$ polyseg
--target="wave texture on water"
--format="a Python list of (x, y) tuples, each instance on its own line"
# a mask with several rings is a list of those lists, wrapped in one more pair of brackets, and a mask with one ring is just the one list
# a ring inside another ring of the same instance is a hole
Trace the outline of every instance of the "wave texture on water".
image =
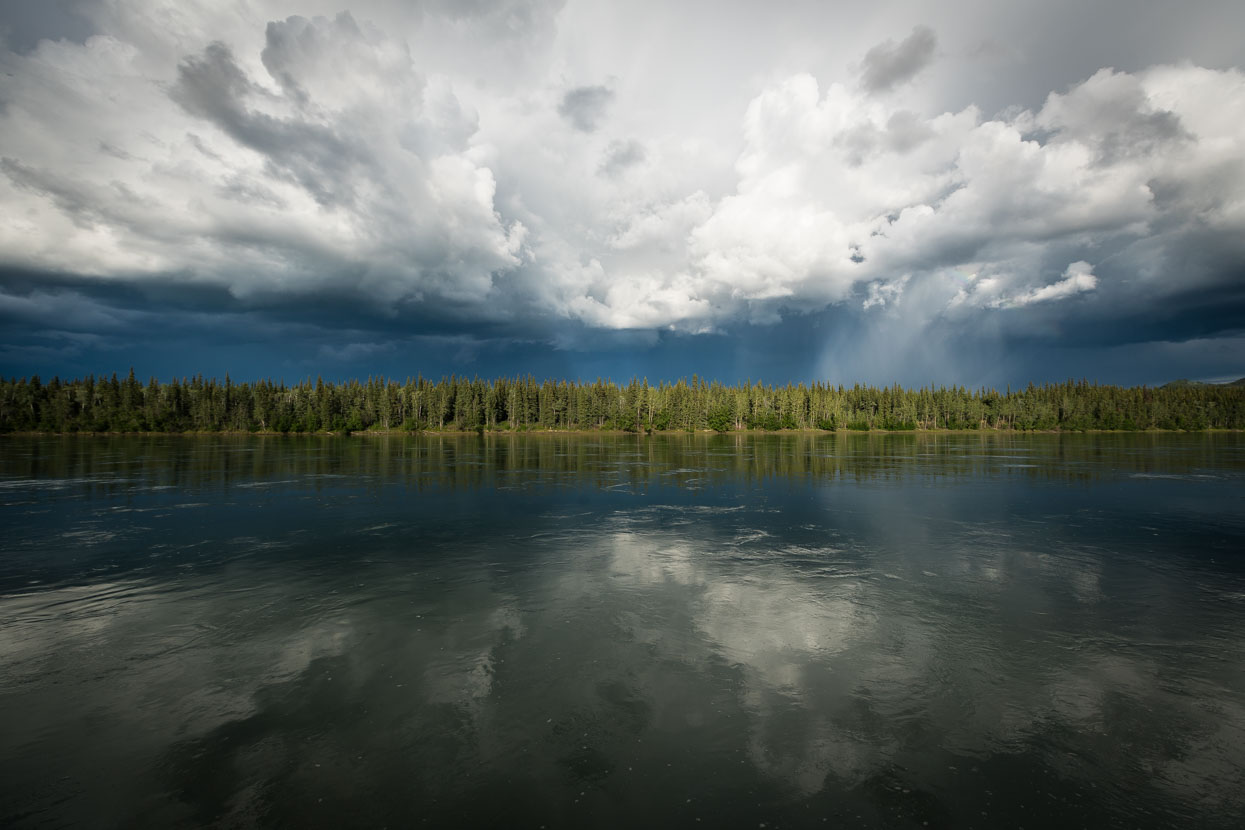
[(22, 438), (0, 442), (0, 822), (8, 826), (467, 825), (624, 826), (697, 822), (720, 826), (1237, 827), (1245, 823), (1245, 516), (1245, 439), (1234, 435), (985, 435), (527, 436), (373, 438)]

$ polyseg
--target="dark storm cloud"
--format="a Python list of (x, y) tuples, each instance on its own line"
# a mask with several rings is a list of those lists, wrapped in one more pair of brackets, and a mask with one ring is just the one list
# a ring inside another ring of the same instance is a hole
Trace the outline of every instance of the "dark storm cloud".
[[(1195, 284), (1178, 288), (1137, 286), (1122, 275), (1105, 278), (1098, 291), (1084, 296), (1076, 303), (1060, 303), (1001, 311), (1005, 315), (1015, 314), (1021, 318), (1007, 327), (1012, 339), (1032, 345), (1055, 340), (1063, 346), (1104, 347), (1140, 344), (1150, 342), (1183, 342), (1197, 339), (1233, 337), (1245, 334), (1245, 261), (1220, 264), (1220, 270), (1200, 274)], [(1110, 269), (1099, 269), (1100, 273), (1110, 275)]]
[(0, 294), (0, 319), (11, 334), (23, 329), (31, 332), (50, 331), (73, 332), (82, 336), (94, 337), (121, 332), (141, 317), (141, 313), (128, 306), (111, 306), (102, 304), (75, 292), (54, 288), (41, 288), (40, 290), (24, 294)]
[(0, 271), (0, 323), (9, 337), (37, 335), (52, 328), (86, 336), (168, 338), (174, 354), (174, 340), (193, 331), (203, 338), (215, 332), (223, 340), (272, 345), (286, 340), (282, 348), (314, 351), (323, 342), (388, 342), (413, 337), (502, 343), (547, 338), (547, 319), (482, 320), (473, 305), (429, 304), (413, 301), (381, 306), (345, 284), (314, 293), (293, 296), (275, 292), (239, 298), (223, 286), (174, 280), (101, 280), (77, 275), (5, 270)]
[[(250, 379), (272, 376), (294, 380), (323, 373), (326, 377), (343, 379), (382, 371), (400, 378), (421, 371), (431, 376), (447, 365), (467, 369), (475, 359), (495, 360), (530, 341), (505, 328), (454, 319), (416, 307), (392, 318), (345, 295), (267, 304), (245, 303), (213, 286), (121, 284), (65, 275), (0, 272), (0, 326), (6, 334), (0, 344), (0, 375), (62, 375), (104, 374), (134, 366), (141, 376), (153, 374), (165, 379), (201, 372)], [(476, 368), (482, 374), (492, 371), (487, 364)], [(517, 362), (511, 367), (516, 373), (524, 368)]]
[(586, 86), (572, 89), (565, 93), (557, 110), (574, 128), (584, 132), (594, 132), (604, 117), (616, 94), (609, 88), (604, 86)]
[(883, 92), (912, 79), (933, 61), (937, 43), (935, 33), (928, 26), (916, 26), (908, 37), (898, 44), (888, 40), (871, 48), (866, 54), (862, 65), (861, 84), (869, 92)]
[[(122, 286), (66, 276), (51, 286), (45, 274), (0, 277), (0, 375), (124, 373), (132, 364), (141, 378), (153, 374), (165, 380), (199, 372), (238, 379), (323, 377), (341, 379), (379, 374), (402, 378), (420, 373), (435, 377), (453, 372), (486, 376), (533, 374), (554, 377), (672, 380), (696, 374), (729, 382), (806, 380), (922, 384), (932, 381), (999, 386), (1083, 376), (1120, 383), (1158, 383), (1184, 376), (1234, 375), (1240, 365), (1231, 358), (1240, 345), (1225, 335), (1241, 331), (1245, 300), (1240, 290), (1184, 295), (1177, 306), (1148, 308), (1140, 304), (1107, 317), (1092, 307), (1033, 306), (1000, 313), (1028, 318), (1029, 325), (1012, 332), (967, 327), (952, 321), (902, 334), (843, 306), (791, 316), (774, 325), (733, 324), (713, 334), (691, 335), (665, 331), (637, 339), (637, 332), (607, 332), (567, 322), (560, 329), (565, 348), (551, 347), (546, 330), (450, 321), (427, 309), (411, 308), (399, 318), (387, 318), (372, 308), (327, 300), (255, 308), (211, 287)], [(909, 336), (919, 342), (900, 367), (890, 361), (883, 345)], [(1208, 336), (1212, 345), (1180, 351), (1179, 341)]]

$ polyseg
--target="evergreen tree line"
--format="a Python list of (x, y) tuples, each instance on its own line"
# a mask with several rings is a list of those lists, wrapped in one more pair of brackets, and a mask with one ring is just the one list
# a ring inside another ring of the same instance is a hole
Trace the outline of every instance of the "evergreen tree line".
[(293, 385), (265, 380), (246, 384), (202, 378), (140, 383), (132, 371), (125, 377), (41, 381), (40, 377), (0, 379), (0, 432), (347, 432), (369, 430), (437, 431), (616, 430), (639, 432), (674, 430), (911, 430), (972, 429), (1035, 430), (1245, 429), (1245, 387), (1204, 385), (1125, 388), (1082, 381), (1028, 386), (1019, 390), (851, 386), (818, 383), (778, 386), (755, 383), (727, 386), (697, 378), (653, 385), (642, 379), (623, 384), (600, 380), (592, 383), (514, 378), (485, 379), (460, 377), (398, 381), (379, 378), (337, 384), (306, 380)]

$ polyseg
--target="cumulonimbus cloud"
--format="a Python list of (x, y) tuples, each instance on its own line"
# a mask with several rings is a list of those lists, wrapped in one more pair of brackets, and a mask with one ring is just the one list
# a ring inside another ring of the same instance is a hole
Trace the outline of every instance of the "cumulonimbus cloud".
[[(887, 306), (907, 282), (946, 281), (945, 307), (957, 306), (975, 295), (977, 309), (1046, 304), (1097, 288), (1117, 291), (1126, 279), (1131, 292), (1150, 297), (1235, 278), (1186, 253), (1205, 244), (1227, 251), (1245, 234), (1245, 216), (1230, 193), (1245, 186), (1245, 143), (1232, 118), (1245, 116), (1245, 80), (1239, 71), (1162, 65), (1136, 74), (1104, 70), (1063, 93), (1052, 93), (1041, 109), (985, 119), (975, 107), (924, 117), (835, 83), (823, 91), (810, 75), (794, 76), (762, 92), (747, 109), (737, 191), (714, 203), (710, 215), (689, 231), (684, 255), (659, 287), (687, 293), (682, 301), (666, 293), (666, 308), (686, 307), (694, 327), (711, 318), (777, 319), (778, 315), (843, 301), (864, 285), (893, 287), (864, 301), (865, 308)], [(1069, 262), (1110, 262), (1092, 274), (1076, 266), (1057, 280)]]
[(738, 156), (716, 173), (717, 189), (683, 178), (682, 169), (707, 156), (701, 143), (632, 132), (621, 91), (552, 83), (518, 100), (433, 71), (401, 39), (345, 15), (271, 21), (247, 46), (224, 39), (160, 51), (105, 31), (82, 43), (45, 41), (28, 53), (3, 52), (0, 259), (6, 267), (108, 280), (221, 285), (241, 301), (330, 296), (374, 303), (378, 314), (452, 314), (464, 321), (571, 321), (594, 328), (708, 331), (740, 321), (767, 322), (849, 301), (864, 314), (989, 315), (1007, 308), (1037, 315), (1072, 306), (1123, 307), (1130, 297), (1206, 296), (1239, 276), (1245, 215), (1239, 195), (1245, 188), (1245, 78), (1239, 70), (1177, 65), (1127, 72), (1105, 69), (1049, 97), (1041, 107), (988, 116), (974, 107), (928, 112), (902, 90), (933, 60), (938, 38), (927, 28), (866, 51), (859, 82), (822, 83), (809, 74), (795, 74), (765, 86), (741, 112)]

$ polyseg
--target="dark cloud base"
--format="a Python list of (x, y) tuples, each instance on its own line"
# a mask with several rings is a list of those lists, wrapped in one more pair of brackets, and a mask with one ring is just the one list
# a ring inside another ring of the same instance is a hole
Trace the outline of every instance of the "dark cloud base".
[(1082, 378), (1121, 385), (1160, 384), (1176, 378), (1221, 379), (1245, 376), (1245, 281), (1182, 295), (1178, 303), (1136, 309), (1108, 323), (1089, 312), (1058, 318), (1022, 334), (961, 329), (950, 321), (936, 321), (925, 334), (900, 331), (903, 322), (841, 305), (767, 325), (738, 324), (714, 333), (693, 335), (664, 331), (600, 331), (564, 319), (490, 324), (453, 319), (417, 306), (390, 314), (337, 297), (255, 304), (239, 300), (224, 289), (198, 285), (104, 282), (73, 276), (10, 271), (0, 275), (0, 375), (10, 377), (125, 373), (132, 366), (140, 377), (226, 376), (241, 380), (323, 378), (336, 381), (379, 375), (397, 378), (458, 374), (485, 377), (528, 375), (583, 380), (646, 377), (654, 382), (699, 376), (732, 384), (756, 379), (768, 383), (822, 381), (871, 384), (1001, 386)]

